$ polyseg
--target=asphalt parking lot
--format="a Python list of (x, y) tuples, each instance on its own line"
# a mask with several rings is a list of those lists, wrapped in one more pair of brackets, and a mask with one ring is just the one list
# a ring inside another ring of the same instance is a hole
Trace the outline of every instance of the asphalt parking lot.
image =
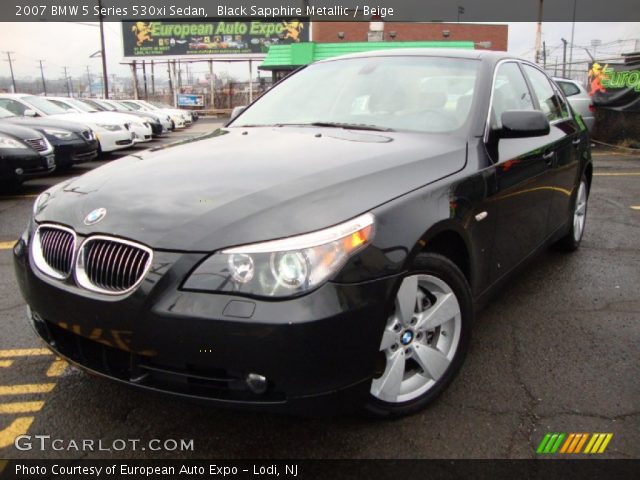
[[(594, 151), (595, 169), (585, 236), (580, 251), (570, 255), (549, 251), (537, 259), (479, 314), (469, 355), (460, 375), (439, 401), (418, 415), (395, 421), (377, 421), (357, 416), (309, 419), (221, 410), (138, 391), (84, 374), (47, 354), (25, 319), (25, 306), (14, 279), (11, 247), (23, 230), (36, 195), (50, 185), (115, 159), (118, 155), (74, 168), (67, 174), (29, 181), (19, 195), (0, 195), (0, 458), (150, 458), (149, 451), (129, 449), (121, 452), (21, 451), (12, 446), (14, 437), (24, 432), (64, 439), (102, 439), (107, 445), (116, 439), (193, 439), (194, 451), (154, 451), (153, 458), (530, 458), (546, 432), (608, 432), (614, 434), (603, 458), (640, 458), (640, 262), (640, 154)], [(216, 126), (216, 122), (204, 119), (189, 128), (155, 144), (201, 133)]]

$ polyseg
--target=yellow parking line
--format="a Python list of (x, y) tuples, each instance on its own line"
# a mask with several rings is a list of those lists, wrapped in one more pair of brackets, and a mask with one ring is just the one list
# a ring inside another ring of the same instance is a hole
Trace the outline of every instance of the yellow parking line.
[(630, 208), (634, 210), (640, 210), (640, 205), (636, 206), (631, 206)]
[(11, 200), (26, 199), (35, 198), (39, 195), (37, 194), (27, 194), (23, 195), (18, 195), (0, 196), (0, 200)]
[(44, 401), (32, 401), (30, 402), (19, 402), (0, 404), (0, 414), (30, 413), (37, 412), (41, 410), (44, 404)]
[(13, 445), (14, 441), (17, 436), (26, 434), (29, 428), (34, 420), (34, 417), (20, 417), (13, 421), (8, 427), (3, 430), (0, 430), (0, 449)]
[(43, 393), (48, 393), (52, 391), (55, 386), (55, 383), (46, 383), (42, 384), (33, 384), (11, 385), (4, 386), (0, 384), (0, 395), (13, 395)]
[(608, 172), (604, 173), (595, 173), (592, 175), (597, 176), (640, 176), (640, 172)]
[(0, 250), (5, 250), (13, 248), (14, 244), (15, 246), (16, 241), (2, 241), (4, 242), (0, 242)]
[(46, 373), (47, 377), (56, 377), (61, 375), (65, 370), (68, 364), (65, 360), (60, 359), (56, 359), (50, 366)]
[(52, 355), (51, 351), (45, 348), (30, 348), (26, 349), (20, 349), (0, 350), (0, 358), (7, 358), (24, 356), (45, 355)]
[(13, 364), (13, 360), (0, 360), (0, 368), (8, 368)]

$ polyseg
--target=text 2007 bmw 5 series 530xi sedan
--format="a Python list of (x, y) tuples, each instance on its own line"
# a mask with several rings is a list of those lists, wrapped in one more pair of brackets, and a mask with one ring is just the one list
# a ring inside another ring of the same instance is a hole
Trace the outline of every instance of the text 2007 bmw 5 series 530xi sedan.
[(577, 249), (583, 234), (592, 167), (586, 130), (573, 115), (561, 90), (534, 64), (495, 52), (419, 50), (408, 49), (341, 57), (313, 64), (289, 76), (221, 128), (204, 136), (126, 157), (45, 191), (35, 202), (32, 221), (14, 248), (16, 274), (35, 330), (54, 351), (85, 369), (136, 386), (224, 405), (303, 413), (363, 408), (378, 416), (398, 416), (413, 413), (437, 397), (456, 376), (468, 348), (475, 311), (511, 272), (542, 248), (555, 243), (566, 250)]

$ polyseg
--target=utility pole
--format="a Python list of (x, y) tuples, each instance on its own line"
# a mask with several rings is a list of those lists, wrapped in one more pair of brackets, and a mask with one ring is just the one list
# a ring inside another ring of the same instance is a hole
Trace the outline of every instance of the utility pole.
[(213, 68), (213, 61), (209, 60), (209, 77), (210, 99), (210, 107), (211, 109), (215, 109), (215, 80)]
[(543, 58), (543, 67), (546, 71), (546, 43), (547, 42), (543, 41), (543, 52), (542, 50)]
[(101, 43), (101, 55), (103, 75), (103, 82), (104, 98), (107, 99), (109, 98), (108, 80), (106, 57), (105, 43), (103, 21), (102, 8), (102, 4), (101, 0), (98, 0), (99, 14), (99, 23)]
[(12, 62), (11, 54), (15, 52), (7, 51), (6, 50), (7, 60), (9, 64), (12, 81), (13, 93), (17, 93), (16, 85), (15, 80)]
[(567, 52), (567, 40), (563, 38), (560, 39), (563, 43), (563, 56), (562, 77), (567, 79), (566, 75), (566, 71), (567, 63), (566, 64), (567, 56), (566, 58)]
[(143, 76), (144, 94), (144, 98), (148, 101), (148, 88), (147, 84), (146, 67), (146, 60), (143, 60), (142, 68)]
[(173, 81), (172, 77), (173, 77), (171, 69), (171, 64), (170, 60), (167, 60), (167, 68), (169, 87), (169, 91), (172, 98), (174, 97), (174, 90)]
[(87, 64), (86, 68), (88, 81), (89, 91), (89, 95), (91, 98), (92, 94), (92, 79), (89, 66)]
[(465, 13), (465, 8), (461, 6), (458, 6), (457, 9), (457, 23), (460, 23), (460, 15)]
[(156, 96), (155, 95), (155, 82), (154, 65), (154, 61), (152, 58), (151, 63), (151, 89), (152, 95)]
[(43, 60), (39, 60), (40, 67), (41, 73), (42, 84), (43, 88), (43, 92), (45, 96), (47, 95), (45, 77), (44, 78), (43, 67), (43, 63), (42, 65)]
[(572, 67), (573, 55), (574, 34), (575, 32), (575, 22), (576, 14), (577, 0), (574, 0), (573, 8), (572, 23), (570, 46), (569, 59), (569, 63)]
[(138, 90), (137, 71), (136, 60), (133, 60), (131, 66), (132, 71), (133, 87), (133, 95), (135, 100), (139, 100)]
[(538, 20), (536, 28), (535, 51), (535, 63), (539, 63), (541, 57), (540, 52), (541, 54), (541, 43), (542, 27), (543, 5), (543, 0), (539, 0)]
[(64, 75), (66, 87), (67, 89), (68, 97), (71, 97), (71, 94), (69, 80), (70, 80), (67, 74), (67, 68), (69, 67), (63, 66)]

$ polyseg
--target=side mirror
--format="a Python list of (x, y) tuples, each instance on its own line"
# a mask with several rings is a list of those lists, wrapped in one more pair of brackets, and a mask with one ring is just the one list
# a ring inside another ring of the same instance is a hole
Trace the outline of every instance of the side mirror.
[(550, 131), (550, 125), (548, 120), (543, 112), (536, 110), (531, 111), (527, 110), (511, 110), (503, 112), (501, 117), (502, 127), (500, 134), (500, 138), (521, 138), (542, 136), (547, 135)]
[(230, 120), (230, 121), (234, 119), (244, 111), (247, 107), (245, 106), (239, 106), (234, 108), (233, 109), (231, 113)]
[(24, 116), (31, 117), (36, 117), (37, 115), (37, 114), (34, 110), (30, 109), (26, 109), (23, 114)]

